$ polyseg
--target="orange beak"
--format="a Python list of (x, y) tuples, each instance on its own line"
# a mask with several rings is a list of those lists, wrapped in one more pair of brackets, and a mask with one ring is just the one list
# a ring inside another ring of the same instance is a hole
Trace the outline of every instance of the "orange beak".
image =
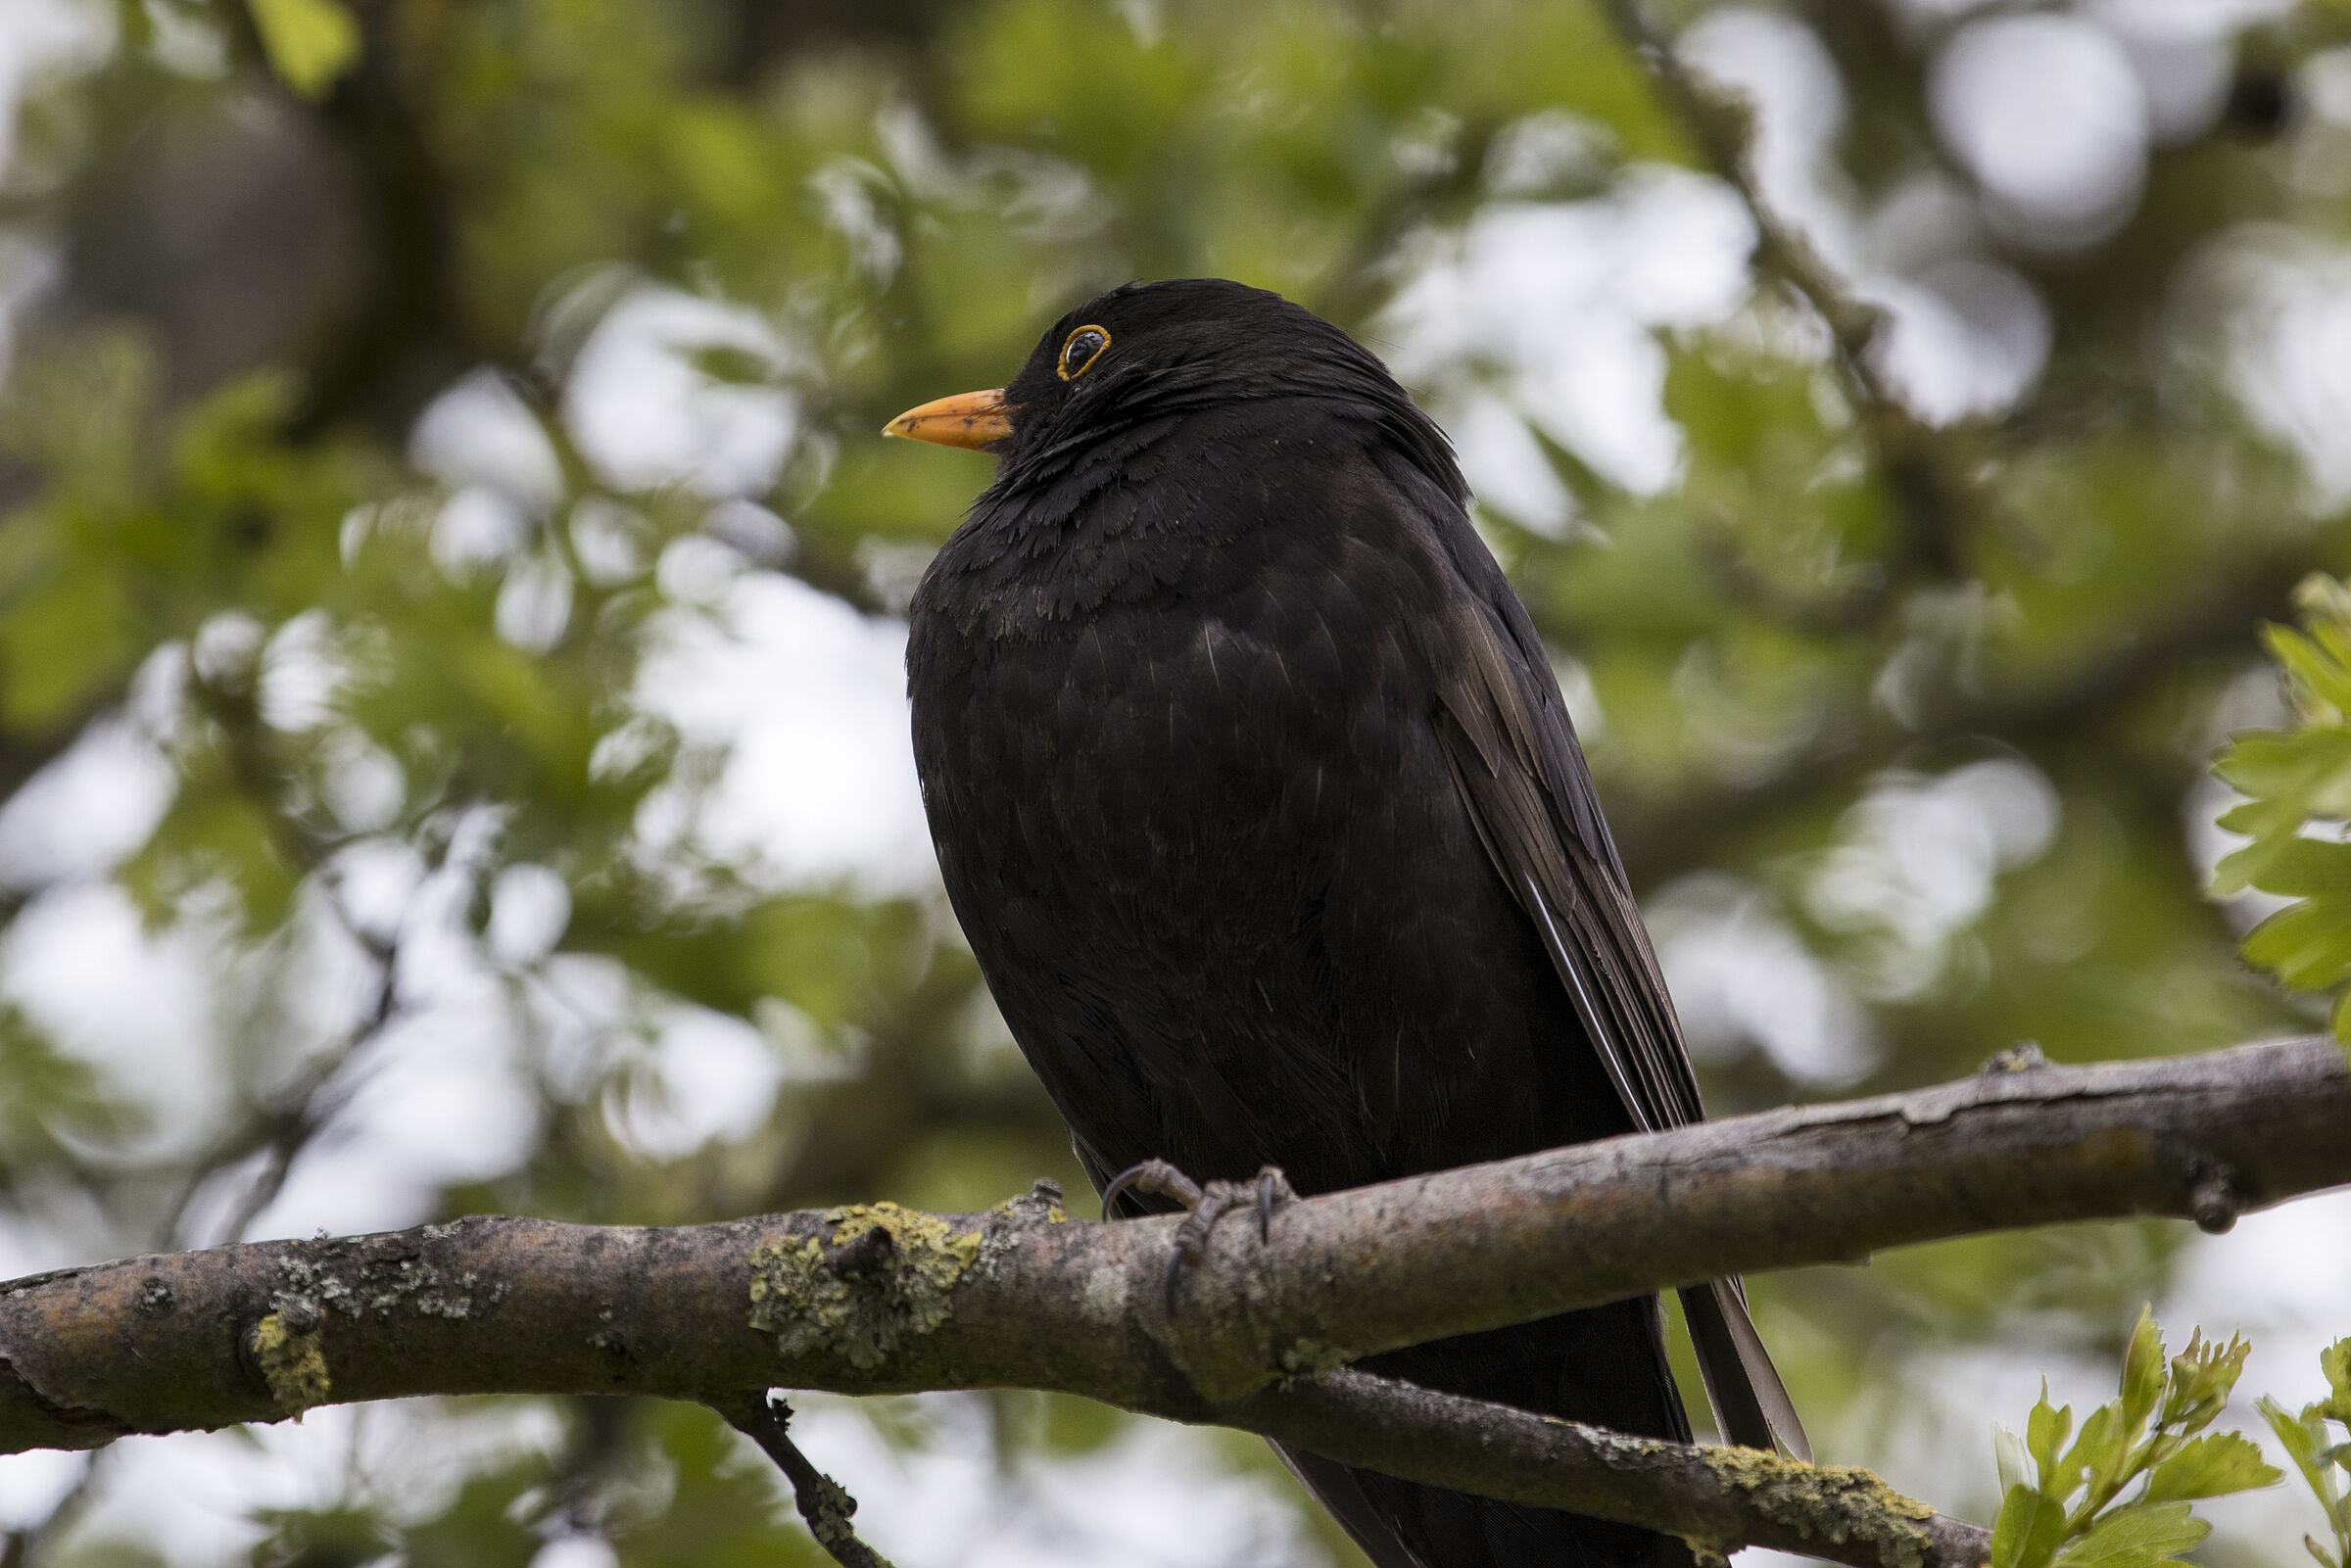
[(902, 412), (884, 427), (882, 434), (959, 448), (982, 449), (1012, 435), (1010, 408), (1004, 404), (1002, 388), (965, 393), (936, 400)]

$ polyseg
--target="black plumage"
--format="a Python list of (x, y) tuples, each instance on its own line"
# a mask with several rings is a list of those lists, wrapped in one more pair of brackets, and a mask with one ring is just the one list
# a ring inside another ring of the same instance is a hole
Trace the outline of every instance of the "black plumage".
[[(1198, 1179), (1245, 1179), (1271, 1163), (1308, 1194), (1696, 1118), (1703, 1115), (1674, 1015), (1539, 637), (1466, 515), (1467, 492), (1445, 439), (1372, 356), (1336, 328), (1271, 294), (1211, 279), (1116, 289), (1064, 317), (1005, 390), (999, 474), (928, 571), (913, 601), (909, 661), (917, 764), (947, 890), (1008, 1024), (1065, 1117), (1095, 1184), (1145, 1158), (1163, 1157)], [(1663, 1354), (1658, 1304), (1645, 1299), (1378, 1356), (1367, 1366), (1437, 1387), (1666, 1439), (1690, 1432)], [(1428, 1489), (1292, 1453), (1292, 1466), (1383, 1568), (1684, 1562), (1681, 1544), (1651, 1533)], [(1683, 1294), (1719, 1419), (1740, 1442), (1802, 1441), (1732, 1280)]]

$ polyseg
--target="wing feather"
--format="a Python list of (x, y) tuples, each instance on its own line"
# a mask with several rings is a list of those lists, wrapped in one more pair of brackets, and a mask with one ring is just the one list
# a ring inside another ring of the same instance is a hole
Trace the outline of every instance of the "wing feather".
[[(1488, 855), (1538, 929), (1549, 957), (1635, 1126), (1647, 1132), (1684, 1125), (1703, 1118), (1697, 1083), (1656, 958), (1607, 832), (1557, 689), (1505, 649), (1519, 641), (1484, 602), (1466, 602), (1458, 639), (1470, 657), (1440, 689), (1440, 726), (1456, 779)], [(1722, 1278), (1679, 1293), (1718, 1428), (1730, 1442), (1769, 1449), (1776, 1439), (1799, 1457), (1810, 1457), (1801, 1424), (1751, 1320), (1740, 1281)]]

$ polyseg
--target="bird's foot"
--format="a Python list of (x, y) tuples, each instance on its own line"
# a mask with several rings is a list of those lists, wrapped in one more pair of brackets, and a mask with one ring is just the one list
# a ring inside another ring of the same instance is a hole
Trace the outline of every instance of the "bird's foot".
[(1102, 1212), (1109, 1219), (1115, 1199), (1128, 1190), (1146, 1192), (1173, 1199), (1188, 1212), (1176, 1236), (1165, 1283), (1167, 1311), (1173, 1316), (1183, 1271), (1201, 1259), (1218, 1218), (1237, 1208), (1255, 1207), (1261, 1244), (1270, 1241), (1271, 1222), (1275, 1207), (1298, 1198), (1279, 1167), (1263, 1165), (1255, 1178), (1246, 1182), (1212, 1180), (1203, 1187), (1166, 1160), (1153, 1159), (1138, 1164), (1118, 1175), (1103, 1192)]

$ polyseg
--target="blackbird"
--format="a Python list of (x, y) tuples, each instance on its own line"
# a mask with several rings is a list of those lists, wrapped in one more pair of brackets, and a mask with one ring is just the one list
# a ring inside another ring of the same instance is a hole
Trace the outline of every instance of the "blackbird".
[[(1275, 294), (1214, 279), (1122, 286), (1063, 316), (1006, 388), (938, 400), (892, 420), (888, 433), (995, 451), (999, 470), (924, 576), (911, 603), (908, 659), (916, 763), (946, 889), (1003, 1017), (1061, 1112), (1097, 1189), (1136, 1163), (1163, 1158), (1198, 1180), (1246, 1180), (1272, 1164), (1307, 1195), (1703, 1117), (1678, 1023), (1541, 641), (1465, 511), (1468, 493), (1446, 439), (1372, 356), (1337, 328)], [(1654, 1296), (1367, 1358), (1366, 1368), (1445, 1390), (1660, 1439), (1689, 1440)], [(1298, 1451), (1288, 1464), (1380, 1568), (1688, 1564), (1688, 1548), (1663, 1534), (1402, 1482)], [(1801, 1450), (1802, 1434), (1731, 1279), (1681, 1293), (1718, 1426), (1733, 1442)]]

